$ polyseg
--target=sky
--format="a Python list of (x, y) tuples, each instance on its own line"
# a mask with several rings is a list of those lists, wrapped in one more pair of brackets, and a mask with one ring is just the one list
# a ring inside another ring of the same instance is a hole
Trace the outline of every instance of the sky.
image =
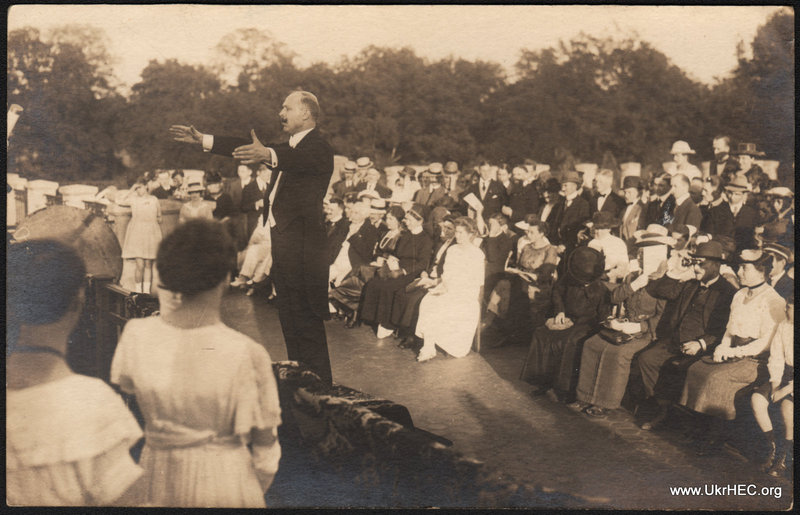
[(128, 87), (139, 81), (141, 71), (151, 59), (164, 60), (172, 57), (188, 64), (211, 64), (213, 49), (223, 36), (240, 28), (256, 28), (268, 31), (298, 55), (294, 63), (304, 67), (316, 62), (336, 63), (344, 56), (353, 57), (368, 45), (414, 48), (417, 55), (434, 60), (450, 56), (473, 60), (495, 61), (511, 73), (522, 48), (537, 50), (557, 45), (560, 40), (567, 41), (581, 32), (599, 37), (637, 35), (662, 52), (691, 77), (708, 84), (728, 75), (736, 65), (736, 44), (743, 40), (748, 47), (758, 29), (779, 6), (456, 6), (450, 5), (428, 6), (275, 6), (146, 5), (141, 6), (89, 5), (16, 5), (9, 10), (8, 30), (31, 26), (44, 30), (59, 25), (76, 23), (92, 25), (104, 29), (110, 38), (109, 51), (115, 59), (114, 74)]

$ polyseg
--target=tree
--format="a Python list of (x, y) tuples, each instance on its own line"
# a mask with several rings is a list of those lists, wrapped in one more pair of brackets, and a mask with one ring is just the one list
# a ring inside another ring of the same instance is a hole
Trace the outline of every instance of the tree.
[(223, 83), (227, 85), (235, 85), (242, 91), (251, 92), (255, 90), (255, 84), (262, 70), (270, 65), (291, 66), (296, 54), (288, 49), (285, 44), (274, 39), (270, 32), (254, 28), (239, 29), (224, 36), (215, 48), (216, 56), (212, 67), (218, 74)]

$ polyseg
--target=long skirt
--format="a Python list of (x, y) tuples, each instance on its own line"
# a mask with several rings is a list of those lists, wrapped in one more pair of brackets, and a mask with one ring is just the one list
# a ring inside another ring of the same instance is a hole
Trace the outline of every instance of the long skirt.
[(346, 308), (353, 312), (357, 312), (361, 301), (364, 285), (374, 277), (377, 267), (368, 265), (362, 265), (358, 271), (353, 271), (343, 279), (339, 286), (329, 292), (329, 299)]
[(635, 355), (651, 342), (648, 334), (637, 337), (622, 345), (616, 345), (608, 342), (598, 335), (593, 336), (585, 342), (581, 358), (580, 371), (576, 394), (578, 400), (603, 408), (612, 409), (619, 408), (629, 380), (632, 361)]
[(735, 400), (736, 394), (758, 380), (759, 376), (764, 377), (766, 370), (766, 366), (757, 360), (749, 357), (733, 362), (709, 363), (702, 361), (697, 362), (688, 369), (687, 377), (681, 395), (680, 404), (698, 412), (728, 420), (732, 420), (736, 418)]
[(563, 392), (572, 392), (577, 382), (580, 360), (583, 343), (594, 331), (591, 324), (575, 324), (566, 330), (552, 330), (546, 327), (540, 327), (534, 332), (526, 359), (521, 374), (521, 379), (532, 384), (548, 387), (552, 386)]
[(414, 276), (405, 275), (395, 278), (383, 278), (377, 275), (364, 286), (363, 299), (360, 306), (360, 320), (374, 324), (379, 324), (387, 328), (395, 329), (391, 322), (391, 313), (395, 293), (402, 289), (414, 279)]
[(410, 292), (403, 289), (397, 291), (394, 296), (392, 308), (391, 322), (396, 327), (406, 329), (414, 330), (416, 326), (419, 315), (419, 306), (429, 290), (422, 288), (418, 288)]
[(424, 340), (424, 346), (436, 345), (449, 354), (457, 358), (465, 356), (470, 352), (478, 324), (480, 313), (480, 304), (477, 291), (471, 294), (465, 294), (461, 292), (450, 292), (440, 295), (428, 294), (422, 300), (419, 307), (419, 319), (416, 325), (415, 334)]

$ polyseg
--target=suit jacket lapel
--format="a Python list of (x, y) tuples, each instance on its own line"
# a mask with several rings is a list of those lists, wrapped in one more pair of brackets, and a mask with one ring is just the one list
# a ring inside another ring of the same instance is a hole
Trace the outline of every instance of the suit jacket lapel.
[(694, 280), (685, 288), (687, 293), (681, 300), (681, 304), (679, 307), (679, 313), (678, 320), (679, 324), (683, 318), (691, 305), (691, 303), (699, 287), (699, 281)]

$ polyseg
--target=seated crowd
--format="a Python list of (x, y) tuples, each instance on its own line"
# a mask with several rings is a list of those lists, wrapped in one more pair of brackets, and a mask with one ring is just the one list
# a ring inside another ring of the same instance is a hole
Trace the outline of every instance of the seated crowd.
[[(718, 449), (723, 439), (723, 421), (736, 418), (736, 401), (743, 392), (752, 394), (752, 408), (769, 450), (762, 468), (775, 476), (783, 474), (792, 455), (793, 360), (792, 345), (794, 278), (793, 192), (769, 178), (752, 160), (763, 155), (751, 144), (739, 145), (738, 160), (722, 152), (729, 139), (716, 138), (717, 159), (706, 178), (687, 158), (694, 152), (685, 141), (673, 145), (674, 163), (647, 180), (601, 168), (591, 181), (573, 169), (555, 174), (528, 161), (510, 169), (481, 162), (474, 172), (459, 172), (457, 163), (431, 163), (418, 179), (415, 168), (405, 167), (394, 181), (377, 171), (367, 157), (345, 164), (340, 181), (333, 183), (325, 204), (330, 272), (329, 306), (332, 317), (344, 320), (347, 328), (369, 323), (379, 339), (395, 336), (399, 347), (414, 350), (420, 363), (435, 357), (439, 351), (456, 358), (468, 355), (476, 339), (489, 347), (515, 343), (530, 346), (520, 376), (535, 387), (533, 395), (543, 394), (591, 417), (605, 417), (638, 387), (637, 403), (652, 407), (653, 416), (641, 425), (646, 431), (658, 427), (675, 407), (707, 418), (697, 444), (699, 455)], [(775, 438), (767, 407), (780, 403), (784, 439)]]

